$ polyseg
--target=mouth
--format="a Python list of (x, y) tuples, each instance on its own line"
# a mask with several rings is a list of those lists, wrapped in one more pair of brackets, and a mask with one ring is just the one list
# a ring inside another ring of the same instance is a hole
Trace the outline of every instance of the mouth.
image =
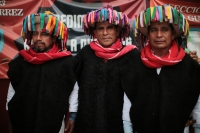
[(166, 41), (155, 41), (155, 43), (160, 44), (164, 43)]
[(104, 40), (110, 40), (112, 38), (101, 38)]

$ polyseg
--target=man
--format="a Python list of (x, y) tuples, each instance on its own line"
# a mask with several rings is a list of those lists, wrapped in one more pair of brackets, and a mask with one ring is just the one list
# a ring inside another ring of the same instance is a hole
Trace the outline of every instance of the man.
[(76, 117), (74, 129), (74, 133), (123, 133), (123, 125), (122, 116), (123, 102), (124, 92), (121, 85), (120, 80), (119, 66), (125, 63), (124, 58), (130, 53), (136, 54), (138, 50), (136, 50), (134, 45), (123, 46), (120, 39), (124, 39), (129, 36), (130, 30), (130, 25), (128, 17), (124, 14), (115, 10), (113, 10), (111, 6), (107, 5), (101, 8), (101, 9), (90, 12), (83, 17), (84, 29), (85, 33), (93, 37), (95, 39), (91, 43), (80, 50), (76, 57), (79, 63), (77, 67), (77, 80), (79, 88), (78, 93), (78, 111)]
[[(74, 86), (76, 80), (75, 71), (75, 60), (72, 56), (71, 52), (66, 50), (66, 44), (68, 33), (66, 25), (61, 21), (60, 21), (50, 13), (46, 12), (47, 13), (33, 14), (29, 15), (24, 19), (23, 24), (22, 35), (24, 39), (27, 39), (27, 43), (31, 48), (28, 50), (22, 50), (19, 52), (19, 56), (12, 60), (9, 64), (9, 69), (7, 73), (12, 85), (14, 89), (14, 95), (8, 104), (9, 115), (13, 130), (14, 133), (58, 133), (61, 128), (62, 122), (64, 116), (68, 111), (68, 102), (69, 96)], [(64, 133), (64, 127), (63, 130)]]
[(183, 133), (185, 125), (198, 99), (200, 91), (200, 65), (187, 54), (186, 55), (182, 47), (187, 46), (182, 39), (188, 35), (189, 25), (187, 21), (180, 12), (179, 13), (168, 5), (162, 5), (164, 6), (151, 7), (144, 11), (142, 11), (135, 21), (135, 31), (137, 36), (138, 42), (142, 45), (146, 44), (145, 38), (149, 40), (142, 50), (140, 54), (136, 55), (132, 55), (132, 60), (127, 59), (126, 64), (121, 69), (121, 79), (125, 92), (130, 100), (132, 105), (130, 111), (130, 116), (135, 132), (140, 133)]
[[(78, 103), (77, 101), (78, 93), (78, 89), (74, 89), (74, 90), (71, 96), (72, 97), (70, 101), (70, 105), (71, 107), (69, 109), (71, 113), (70, 117), (68, 122), (65, 123), (67, 123), (66, 130), (67, 131), (70, 133), (73, 131), (74, 123), (76, 115)], [(130, 102), (127, 98), (125, 94), (124, 96), (123, 111), (122, 117), (123, 115), (122, 119), (124, 124), (124, 132), (129, 133), (133, 132), (131, 126), (133, 125), (128, 121), (130, 121), (129, 114), (130, 105), (129, 101)], [(95, 31), (93, 27), (89, 27), (87, 28), (89, 22), (89, 24), (90, 25), (95, 25), (93, 24), (95, 23), (91, 24), (90, 20), (88, 23), (86, 20), (89, 18), (91, 19), (91, 21), (96, 19), (98, 19), (96, 20), (101, 19), (97, 17), (103, 14), (99, 14), (99, 12), (103, 12), (105, 10), (103, 9), (98, 12), (90, 12), (88, 15), (88, 18), (86, 18), (87, 16), (85, 16), (83, 20), (85, 21), (85, 24), (87, 26), (83, 28), (85, 28), (85, 32), (90, 35), (94, 34), (93, 33), (93, 29), (95, 33)], [(195, 60), (197, 56), (196, 57), (195, 51), (194, 54), (191, 54), (191, 57), (192, 55)], [(92, 18), (90, 18), (92, 15), (96, 15), (96, 17)], [(88, 33), (87, 33), (90, 29), (91, 31)], [(99, 38), (99, 40), (101, 39), (99, 36), (97, 39)], [(122, 63), (122, 65), (125, 65), (125, 63)], [(98, 24), (97, 22), (96, 24)], [(102, 44), (104, 44), (103, 42)], [(130, 60), (132, 60), (131, 58)], [(134, 52), (133, 53), (134, 55)]]

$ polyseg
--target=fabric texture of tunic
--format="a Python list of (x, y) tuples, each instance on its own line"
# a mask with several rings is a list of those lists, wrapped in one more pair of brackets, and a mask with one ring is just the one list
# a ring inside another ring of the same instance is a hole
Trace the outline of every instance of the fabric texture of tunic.
[(131, 56), (126, 60), (127, 65), (121, 68), (121, 77), (122, 85), (126, 93), (132, 104), (130, 111), (130, 116), (134, 129), (138, 133), (183, 133), (186, 121), (187, 121), (198, 99), (200, 91), (200, 65), (195, 61), (188, 55), (185, 56), (181, 62), (175, 65), (162, 67), (161, 71), (159, 75), (157, 74), (156, 69), (146, 67), (141, 61), (140, 53), (133, 60), (133, 56)]
[(120, 81), (119, 66), (125, 65), (124, 59), (128, 54), (132, 53), (134, 54), (138, 52), (136, 49), (133, 50), (119, 58), (110, 60), (105, 60), (96, 56), (93, 50), (92, 50), (89, 45), (83, 48), (77, 55), (76, 57), (79, 63), (78, 67), (77, 72), (78, 77), (77, 78), (79, 89), (78, 106), (78, 110), (75, 122), (75, 126), (74, 129), (75, 133), (123, 133), (123, 127), (122, 114), (124, 94)]
[(58, 133), (61, 127), (63, 118), (68, 111), (69, 100), (69, 96), (74, 86), (76, 80), (75, 71), (75, 60), (72, 56), (64, 57), (59, 59), (48, 61), (42, 64), (38, 65), (31, 64), (27, 62), (19, 55), (18, 57), (11, 61), (9, 65), (9, 69), (7, 73), (13, 87), (15, 91), (15, 94), (8, 104), (9, 115), (13, 129), (14, 133)]

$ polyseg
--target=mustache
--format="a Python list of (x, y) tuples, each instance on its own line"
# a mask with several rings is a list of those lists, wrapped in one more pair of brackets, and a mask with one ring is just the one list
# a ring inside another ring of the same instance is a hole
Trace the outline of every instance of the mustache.
[(40, 41), (36, 41), (35, 43), (34, 41), (34, 45), (38, 44), (42, 44), (45, 45), (45, 43)]

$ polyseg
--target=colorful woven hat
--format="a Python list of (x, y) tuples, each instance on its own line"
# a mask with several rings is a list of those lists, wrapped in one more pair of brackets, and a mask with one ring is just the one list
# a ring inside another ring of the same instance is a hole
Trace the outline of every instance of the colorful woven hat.
[(103, 22), (107, 21), (112, 24), (120, 26), (121, 30), (121, 33), (120, 38), (126, 39), (124, 38), (129, 37), (130, 33), (130, 20), (127, 16), (127, 15), (122, 13), (115, 10), (113, 10), (112, 6), (108, 5), (106, 5), (101, 8), (97, 10), (93, 11), (90, 12), (85, 15), (84, 14), (83, 21), (83, 27), (85, 34), (89, 35), (90, 36), (94, 37), (93, 32), (95, 23), (98, 22)]
[(53, 35), (54, 36), (56, 36), (57, 44), (62, 50), (66, 49), (66, 44), (68, 36), (68, 30), (66, 25), (61, 21), (56, 18), (51, 12), (47, 11), (45, 13), (33, 14), (26, 16), (23, 21), (23, 25), (21, 35), (25, 42), (25, 39), (27, 39), (27, 45), (31, 46), (32, 32), (36, 30), (35, 28), (35, 24), (39, 23), (40, 25), (40, 29), (47, 33), (49, 33)]
[(147, 33), (148, 27), (152, 21), (158, 21), (162, 22), (166, 21), (172, 24), (176, 33), (175, 38), (177, 38), (181, 36), (186, 37), (189, 35), (189, 24), (187, 20), (185, 18), (183, 14), (178, 12), (177, 10), (166, 4), (161, 6), (156, 6), (148, 8), (140, 13), (138, 17), (133, 21), (133, 25), (134, 35), (136, 38), (138, 34), (141, 33), (145, 36), (147, 36)]

